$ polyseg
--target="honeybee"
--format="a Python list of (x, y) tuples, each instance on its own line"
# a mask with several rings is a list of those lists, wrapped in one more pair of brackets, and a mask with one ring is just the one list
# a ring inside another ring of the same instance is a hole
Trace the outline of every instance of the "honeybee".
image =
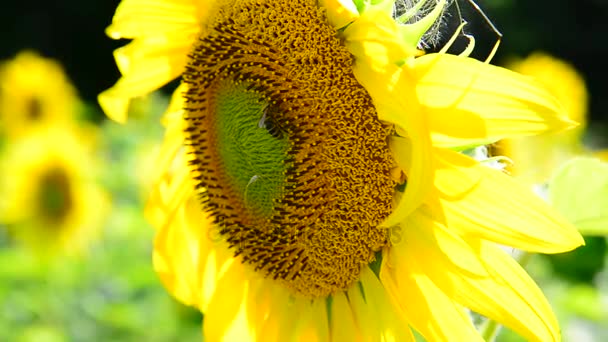
[(258, 122), (258, 128), (263, 128), (267, 130), (269, 134), (276, 138), (283, 138), (283, 131), (276, 119), (272, 118), (271, 106), (272, 105), (268, 104), (264, 107), (262, 116)]

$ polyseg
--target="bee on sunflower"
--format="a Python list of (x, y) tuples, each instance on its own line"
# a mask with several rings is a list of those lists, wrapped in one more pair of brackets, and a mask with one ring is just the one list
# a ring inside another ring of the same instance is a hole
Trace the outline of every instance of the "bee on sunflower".
[(535, 195), (500, 171), (482, 164), (458, 151), (511, 136), (528, 135), (571, 127), (558, 102), (536, 82), (510, 71), (465, 57), (442, 53), (423, 54), (418, 48), (421, 37), (436, 22), (447, 4), (444, 0), (421, 0), (435, 5), (425, 16), (412, 20), (420, 6), (395, 14), (395, 1), (177, 0), (122, 0), (107, 33), (113, 38), (135, 39), (114, 53), (123, 78), (98, 98), (107, 115), (118, 121), (126, 120), (130, 100), (153, 91), (177, 77), (182, 78), (163, 121), (167, 129), (157, 166), (157, 180), (145, 214), (157, 227), (153, 265), (170, 293), (182, 302), (199, 308), (205, 315), (203, 329), (206, 340), (414, 341), (414, 330), (430, 341), (482, 341), (467, 309), (508, 326), (531, 341), (560, 340), (558, 324), (541, 291), (521, 267), (501, 248), (501, 244), (533, 252), (554, 253), (572, 249), (584, 243), (577, 231)]

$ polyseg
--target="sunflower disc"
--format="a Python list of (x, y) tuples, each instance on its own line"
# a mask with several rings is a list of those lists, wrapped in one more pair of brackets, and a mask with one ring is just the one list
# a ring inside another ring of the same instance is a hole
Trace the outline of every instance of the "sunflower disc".
[(223, 1), (213, 22), (206, 27), (190, 55), (184, 78), (187, 85), (185, 114), (187, 143), (191, 157), (190, 164), (205, 209), (209, 211), (233, 250), (257, 271), (285, 284), (293, 293), (309, 297), (325, 296), (347, 288), (358, 279), (361, 268), (374, 260), (374, 253), (387, 244), (387, 231), (377, 227), (391, 212), (395, 184), (389, 175), (394, 163), (386, 141), (392, 129), (379, 121), (370, 96), (354, 77), (352, 69), (353, 59), (313, 1)]

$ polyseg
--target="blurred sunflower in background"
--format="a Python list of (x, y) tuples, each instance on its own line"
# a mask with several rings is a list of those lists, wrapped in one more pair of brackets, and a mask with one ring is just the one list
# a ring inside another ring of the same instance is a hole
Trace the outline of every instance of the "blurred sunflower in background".
[[(152, 169), (145, 161), (153, 155), (161, 136), (158, 120), (162, 111), (153, 109), (167, 106), (168, 98), (161, 96), (151, 96), (133, 107), (130, 116), (135, 117), (143, 111), (142, 120), (131, 120), (127, 127), (108, 121), (94, 125), (86, 119), (98, 116), (94, 106), (82, 104), (57, 63), (27, 51), (4, 63), (12, 79), (4, 78), (0, 91), (3, 100), (0, 133), (0, 171), (0, 286), (0, 341), (127, 340), (131, 339), (188, 340), (200, 335), (198, 311), (183, 306), (167, 296), (150, 265), (152, 232), (143, 218), (142, 186), (147, 183)], [(40, 95), (44, 104), (31, 121), (21, 110), (33, 94)], [(150, 331), (149, 325), (162, 326), (159, 330)], [(20, 124), (11, 126), (7, 122)]]
[(558, 132), (549, 132), (529, 137), (519, 137), (515, 139), (506, 139), (499, 142), (494, 146), (497, 150), (497, 154), (506, 156), (512, 159), (514, 163), (510, 168), (515, 176), (530, 184), (540, 184), (548, 181), (555, 169), (571, 158), (589, 153), (585, 147), (582, 138), (586, 127), (588, 100), (588, 96), (584, 79), (576, 70), (574, 66), (565, 61), (541, 52), (534, 52), (524, 59), (513, 59), (505, 66), (512, 70), (531, 77), (543, 84), (549, 92), (559, 100), (570, 120), (579, 124), (576, 128)]
[(49, 125), (64, 125), (73, 122), (79, 109), (80, 103), (75, 89), (66, 76), (61, 66), (56, 61), (45, 58), (32, 51), (22, 51), (14, 59), (4, 62), (0, 67), (0, 135), (4, 135), (8, 140), (18, 137), (35, 127), (45, 127)]
[(96, 184), (98, 131), (95, 127), (79, 119), (81, 107), (77, 93), (58, 62), (43, 57), (32, 51), (23, 51), (0, 67), (0, 136), (6, 140), (0, 158), (3, 173), (0, 190), (0, 222), (6, 226), (11, 236), (29, 246), (34, 253), (47, 256), (56, 252), (74, 253), (82, 250), (87, 240), (92, 239), (101, 222), (107, 202), (100, 187)]
[(441, 53), (424, 55), (418, 48), (421, 39), (443, 12), (447, 1), (420, 1), (414, 7), (396, 1), (266, 1), (122, 0), (107, 33), (113, 38), (135, 39), (114, 53), (123, 78), (98, 98), (109, 117), (125, 122), (130, 102), (181, 76), (182, 81), (164, 118), (167, 133), (156, 166), (157, 178), (146, 214), (158, 228), (153, 262), (165, 286), (178, 300), (198, 308), (205, 314), (203, 331), (207, 340), (414, 340), (413, 329), (429, 340), (475, 341), (492, 335), (477, 330), (466, 308), (508, 326), (530, 341), (559, 341), (559, 326), (544, 296), (524, 270), (499, 245), (506, 245), (533, 252), (554, 253), (572, 249), (584, 243), (576, 230), (527, 189), (504, 174), (457, 151), (509, 137), (561, 130), (572, 126), (554, 97), (528, 77), (466, 57)]
[(47, 128), (34, 130), (8, 146), (1, 157), (0, 164), (3, 173), (0, 189), (0, 221), (6, 225), (10, 235), (32, 249), (35, 253), (45, 256), (56, 254), (81, 252), (87, 243), (95, 237), (101, 225), (108, 203), (95, 178), (98, 167), (92, 148), (78, 131), (58, 128)]

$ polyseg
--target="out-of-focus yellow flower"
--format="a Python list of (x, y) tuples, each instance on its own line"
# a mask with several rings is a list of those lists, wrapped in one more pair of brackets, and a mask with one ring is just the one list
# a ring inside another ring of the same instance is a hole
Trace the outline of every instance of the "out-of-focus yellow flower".
[(536, 196), (501, 172), (454, 151), (510, 136), (527, 135), (570, 127), (554, 98), (534, 82), (515, 73), (465, 57), (440, 54), (422, 55), (416, 48), (420, 38), (439, 16), (447, 2), (439, 0), (431, 13), (413, 24), (406, 24), (417, 10), (393, 13), (394, 1), (358, 2), (358, 7), (346, 0), (268, 0), (264, 1), (122, 0), (107, 32), (111, 37), (135, 40), (114, 53), (123, 77), (98, 99), (110, 117), (124, 122), (131, 99), (149, 93), (180, 75), (184, 78), (165, 117), (166, 135), (156, 166), (157, 181), (146, 213), (158, 228), (154, 256), (155, 269), (174, 297), (205, 312), (204, 331), (206, 340), (265, 341), (313, 340), (318, 341), (380, 340), (413, 341), (412, 328), (429, 340), (480, 341), (465, 307), (507, 325), (532, 341), (557, 341), (560, 337), (558, 325), (542, 293), (521, 267), (498, 246), (506, 245), (530, 251), (551, 253), (569, 250), (583, 243), (579, 234)]
[(546, 182), (556, 168), (569, 159), (575, 156), (584, 154), (585, 150), (581, 138), (586, 126), (586, 121), (588, 98), (585, 82), (572, 65), (567, 62), (543, 53), (537, 52), (524, 59), (510, 62), (507, 67), (512, 70), (532, 77), (541, 83), (559, 100), (568, 116), (573, 121), (579, 123), (579, 127), (561, 132), (546, 133), (535, 136), (503, 140), (497, 144), (498, 149), (497, 154), (505, 155), (513, 160), (511, 170), (514, 175), (528, 183), (535, 184)]
[(604, 161), (608, 161), (608, 149), (602, 149), (604, 150), (600, 150), (594, 153), (594, 156), (603, 160)]
[(64, 252), (69, 254), (81, 252), (83, 247), (97, 234), (108, 205), (105, 195), (95, 182), (95, 175), (98, 168), (92, 150), (78, 132), (66, 129), (39, 128), (11, 142), (7, 147), (0, 159), (0, 167), (2, 174), (0, 181), (0, 223), (6, 224), (11, 235), (28, 246), (38, 254), (45, 256)]
[[(581, 75), (577, 72), (574, 66), (565, 61), (541, 52), (537, 52), (530, 55), (525, 59), (513, 61), (507, 66), (510, 69), (525, 75), (533, 77), (544, 85), (560, 102), (568, 116), (572, 120), (580, 124), (579, 128), (585, 128), (588, 102), (588, 97), (585, 82)], [(567, 132), (576, 132), (576, 130), (568, 130)]]
[(0, 133), (10, 138), (18, 137), (36, 126), (61, 125), (71, 122), (77, 113), (79, 102), (76, 91), (66, 76), (63, 69), (56, 61), (42, 57), (31, 51), (25, 51), (20, 53), (12, 60), (5, 62), (0, 67)]

